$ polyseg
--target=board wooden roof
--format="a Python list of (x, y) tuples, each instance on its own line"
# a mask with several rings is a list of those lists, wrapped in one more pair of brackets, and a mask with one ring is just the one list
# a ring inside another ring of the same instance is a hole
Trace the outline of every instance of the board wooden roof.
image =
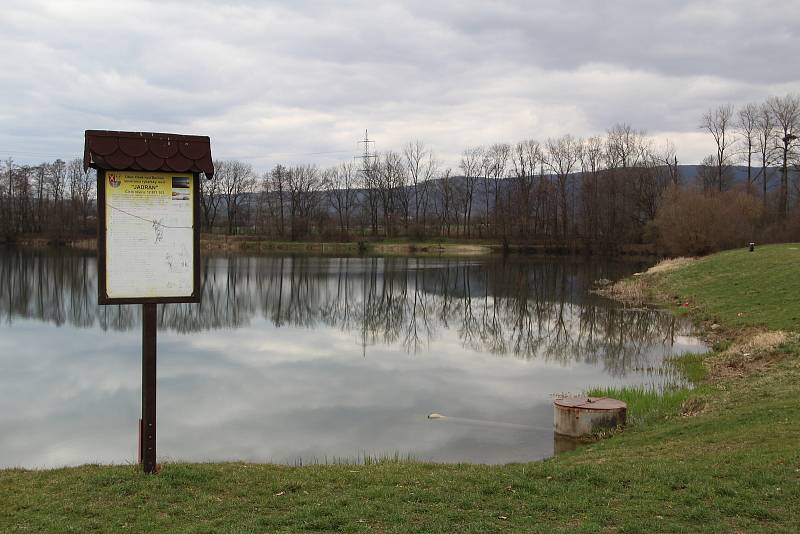
[(109, 131), (103, 130), (85, 130), (84, 169), (157, 171), (168, 172), (190, 172), (203, 173), (209, 178), (213, 177), (214, 169), (211, 153), (209, 137), (166, 133)]

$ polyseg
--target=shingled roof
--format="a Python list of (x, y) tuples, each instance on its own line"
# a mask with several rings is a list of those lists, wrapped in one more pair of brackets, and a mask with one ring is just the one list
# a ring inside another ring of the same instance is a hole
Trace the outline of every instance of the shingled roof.
[(106, 170), (127, 170), (204, 173), (210, 179), (214, 173), (209, 137), (163, 133), (106, 131), (102, 130), (85, 130), (84, 169), (92, 168)]

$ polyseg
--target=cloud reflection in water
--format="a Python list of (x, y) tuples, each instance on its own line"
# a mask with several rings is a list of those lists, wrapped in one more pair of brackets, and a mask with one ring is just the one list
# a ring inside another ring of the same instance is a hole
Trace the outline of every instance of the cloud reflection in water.
[[(586, 292), (593, 279), (619, 277), (640, 265), (522, 258), (443, 259), (274, 257), (214, 257), (203, 260), (203, 304), (159, 307), (159, 456), (179, 460), (319, 461), (394, 453), (439, 461), (507, 462), (532, 460), (553, 454), (552, 434), (536, 430), (431, 422), (425, 415), (436, 411), (456, 417), (548, 427), (552, 424), (551, 394), (600, 385), (663, 381), (658, 371), (665, 355), (703, 348), (688, 332), (689, 326), (655, 310), (624, 310)], [(38, 467), (95, 462), (134, 462), (137, 423), (140, 407), (140, 342), (138, 306), (96, 306), (96, 268), (93, 257), (81, 254), (8, 250), (0, 252), (0, 420), (0, 465)]]

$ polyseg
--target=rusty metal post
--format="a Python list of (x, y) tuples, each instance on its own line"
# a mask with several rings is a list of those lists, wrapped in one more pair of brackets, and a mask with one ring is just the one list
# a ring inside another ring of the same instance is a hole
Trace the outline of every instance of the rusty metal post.
[(157, 304), (148, 303), (142, 305), (142, 403), (142, 429), (140, 437), (141, 462), (145, 473), (156, 473), (156, 376), (157, 312)]

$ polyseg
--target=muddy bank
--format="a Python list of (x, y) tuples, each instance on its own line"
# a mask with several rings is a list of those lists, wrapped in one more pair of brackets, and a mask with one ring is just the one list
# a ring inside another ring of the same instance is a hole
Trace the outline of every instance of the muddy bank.
[(369, 252), (385, 255), (479, 255), (489, 254), (493, 252), (492, 248), (486, 245), (464, 244), (420, 244), (416, 243), (400, 244), (386, 244), (377, 243), (367, 245)]
[[(358, 255), (365, 254), (388, 255), (443, 255), (462, 256), (496, 254), (515, 254), (535, 256), (575, 256), (624, 258), (634, 260), (652, 260), (655, 251), (647, 245), (633, 245), (613, 250), (589, 250), (557, 245), (533, 244), (506, 244), (487, 242), (392, 242), (370, 241), (332, 242), (291, 241), (277, 241), (251, 236), (232, 236), (213, 234), (202, 234), (200, 244), (203, 252), (267, 254), (272, 253), (293, 254), (340, 255)], [(65, 247), (83, 250), (96, 250), (96, 238), (64, 239), (53, 239), (37, 236), (19, 237), (4, 244), (38, 248), (53, 247)]]
[(595, 283), (600, 286), (590, 291), (595, 294), (618, 301), (628, 306), (643, 306), (657, 299), (653, 294), (653, 285), (650, 277), (660, 274), (676, 270), (693, 262), (697, 258), (679, 257), (661, 261), (644, 272), (635, 274), (631, 277), (614, 282), (607, 281), (603, 282), (599, 281)]
[[(240, 253), (291, 253), (351, 255), (366, 254), (397, 255), (479, 255), (493, 253), (492, 248), (486, 245), (466, 244), (351, 242), (288, 242), (264, 240), (248, 236), (229, 236), (203, 235), (200, 242), (201, 250), (205, 252)], [(5, 244), (36, 248), (61, 247), (94, 251), (98, 246), (95, 238), (54, 240), (42, 237), (26, 237)]]
[(67, 239), (39, 237), (23, 237), (18, 239), (0, 241), (0, 246), (19, 246), (33, 248), (68, 248), (84, 250), (96, 250), (96, 238), (87, 238)]
[(360, 248), (358, 243), (353, 242), (343, 243), (297, 242), (283, 242), (262, 240), (248, 236), (213, 236), (203, 235), (200, 242), (201, 250), (205, 252), (244, 253), (266, 253), (329, 254), (342, 254), (347, 255), (366, 252)]

